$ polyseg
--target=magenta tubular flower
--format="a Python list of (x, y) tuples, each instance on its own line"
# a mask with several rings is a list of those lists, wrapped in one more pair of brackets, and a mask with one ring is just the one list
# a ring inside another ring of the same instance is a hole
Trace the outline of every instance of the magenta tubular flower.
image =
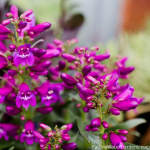
[(62, 41), (58, 39), (54, 39), (53, 42), (55, 45), (60, 45), (64, 43)]
[(102, 139), (105, 140), (108, 138), (108, 134), (106, 133), (102, 135)]
[(93, 77), (89, 75), (87, 75), (86, 77), (85, 75), (85, 80), (86, 80), (94, 84), (94, 85), (98, 85), (96, 84), (101, 83)]
[(9, 51), (13, 52), (16, 48), (16, 45), (14, 44), (10, 44), (9, 47)]
[(13, 90), (11, 87), (2, 87), (4, 88), (0, 88), (0, 103), (4, 102), (6, 96), (10, 94)]
[(91, 126), (94, 127), (99, 127), (101, 124), (101, 119), (100, 118), (96, 118), (91, 121)]
[(47, 49), (46, 52), (47, 53), (42, 56), (41, 55), (41, 59), (45, 59), (43, 60), (47, 59), (50, 59), (56, 57), (58, 57), (60, 55), (60, 51), (56, 49)]
[(28, 65), (31, 66), (35, 63), (34, 62), (35, 59), (33, 53), (31, 51), (30, 46), (32, 45), (28, 44), (24, 44), (26, 45), (22, 45), (18, 47), (16, 52), (14, 52), (14, 62), (17, 67), (20, 63), (22, 66)]
[(18, 19), (18, 8), (14, 5), (12, 5), (10, 9), (10, 11), (13, 15), (14, 20), (15, 19)]
[(112, 144), (112, 147), (113, 145), (116, 149), (117, 150), (121, 150), (125, 148), (124, 144), (123, 143), (119, 137), (118, 135), (113, 132), (110, 132), (110, 140)]
[(37, 36), (42, 32), (50, 28), (51, 26), (52, 25), (48, 22), (44, 22), (44, 23), (39, 24), (31, 28), (27, 31), (28, 35), (33, 38)]
[(65, 59), (69, 62), (75, 61), (76, 59), (77, 58), (73, 55), (67, 53), (63, 53), (62, 55), (61, 53), (61, 57)]
[(102, 71), (105, 72), (107, 67), (106, 66), (106, 65), (99, 63), (93, 66), (94, 68)]
[(33, 12), (33, 9), (32, 11), (31, 9), (26, 11), (22, 14), (21, 14), (20, 18), (22, 18), (30, 16)]
[(132, 100), (133, 101), (130, 100), (126, 100), (128, 101), (120, 101), (116, 103), (113, 103), (112, 106), (119, 109), (121, 111), (127, 111), (131, 109), (135, 109), (138, 105), (138, 103), (137, 102)]
[(69, 141), (71, 139), (69, 135), (69, 133), (65, 133), (67, 134), (61, 134), (62, 139), (65, 141)]
[(51, 63), (51, 61), (50, 60), (46, 60), (42, 62), (41, 62), (30, 68), (31, 71), (36, 72), (41, 72), (49, 68), (47, 67), (50, 67)]
[(1, 69), (7, 66), (8, 64), (7, 59), (2, 55), (0, 55), (0, 69)]
[(84, 66), (84, 68), (82, 70), (82, 72), (85, 76), (91, 72), (92, 68), (90, 65), (88, 65)]
[(19, 114), (22, 110), (16, 107), (12, 106), (6, 106), (6, 112), (10, 115), (15, 115)]
[(4, 40), (8, 38), (8, 35), (1, 35), (0, 33), (0, 40)]
[(61, 146), (62, 149), (65, 150), (73, 150), (77, 148), (77, 147), (76, 143), (72, 142), (73, 143), (68, 143)]
[(122, 142), (126, 142), (127, 140), (128, 139), (124, 136), (120, 135), (118, 135)]
[(62, 79), (67, 85), (72, 86), (76, 85), (77, 83), (77, 81), (71, 76), (65, 73), (62, 73), (61, 76)]
[(98, 55), (94, 57), (94, 60), (101, 61), (102, 61), (109, 58), (110, 57), (109, 50), (108, 52), (107, 50), (105, 54)]
[(144, 98), (141, 98), (133, 97), (130, 99), (135, 101), (139, 104), (141, 104), (143, 102)]
[(25, 21), (20, 21), (18, 25), (20, 29), (22, 29), (26, 27), (27, 26), (27, 22)]
[(109, 108), (110, 112), (114, 115), (120, 115), (120, 110), (116, 108)]
[(24, 108), (28, 108), (30, 104), (33, 108), (36, 104), (36, 99), (34, 95), (30, 90), (28, 85), (26, 83), (22, 83), (19, 88), (19, 92), (16, 98), (16, 103), (17, 107), (21, 107), (22, 104)]
[(45, 107), (41, 107), (37, 108), (37, 111), (43, 114), (45, 114), (49, 113), (53, 111), (53, 108), (49, 106), (43, 106)]
[(113, 102), (114, 101), (118, 102), (116, 101), (122, 101), (123, 99), (123, 101), (127, 100), (132, 97), (133, 91), (134, 93), (134, 88), (132, 86), (128, 86), (127, 88), (118, 95), (117, 95), (113, 98)]
[(117, 81), (119, 77), (119, 76), (118, 72), (115, 72), (109, 75), (111, 75), (111, 78), (109, 79), (107, 85), (106, 83), (107, 87), (108, 88), (114, 85)]
[(9, 24), (10, 24), (10, 23), (12, 19), (7, 19), (3, 21), (2, 20), (2, 25), (5, 26)]
[(51, 129), (48, 125), (41, 123), (40, 122), (39, 126), (44, 129), (50, 132), (51, 130)]
[(29, 120), (25, 123), (25, 127), (24, 125), (25, 129), (25, 131), (21, 133), (23, 134), (20, 135), (20, 142), (22, 142), (22, 143), (26, 141), (26, 142), (28, 145), (32, 145), (34, 142), (38, 142), (38, 139), (36, 135), (35, 137), (34, 130), (35, 132), (35, 127), (33, 122), (30, 120)]
[(11, 30), (10, 30), (4, 26), (0, 24), (0, 35), (10, 34), (11, 32)]
[(115, 63), (119, 68), (122, 67), (124, 67), (126, 62), (128, 58), (129, 57), (123, 57), (123, 58), (119, 60), (119, 61)]
[(48, 83), (50, 82), (47, 82), (43, 83), (40, 87), (36, 88), (36, 91), (42, 96), (41, 100), (41, 104), (43, 104), (44, 102), (45, 106), (48, 106), (52, 103), (54, 103), (61, 100), (61, 98), (59, 94), (60, 91), (64, 89), (63, 88), (62, 85), (58, 83), (52, 84)]
[(119, 129), (118, 132), (120, 134), (127, 135), (128, 133), (128, 131), (123, 129)]
[(16, 136), (17, 131), (20, 127), (21, 126), (9, 123), (0, 123), (0, 140), (3, 136), (5, 140), (8, 141), (9, 139), (8, 135), (14, 136), (15, 134)]
[(73, 124), (71, 123), (66, 125), (65, 125), (60, 128), (62, 128), (61, 132), (64, 134), (65, 134), (71, 130), (73, 126)]
[(83, 97), (87, 98), (87, 97), (95, 94), (95, 91), (91, 89), (87, 88), (83, 85), (81, 83), (77, 83), (77, 88)]

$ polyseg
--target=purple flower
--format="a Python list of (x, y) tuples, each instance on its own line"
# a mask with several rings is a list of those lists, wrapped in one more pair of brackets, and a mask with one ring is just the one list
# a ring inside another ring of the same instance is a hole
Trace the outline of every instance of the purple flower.
[(18, 25), (20, 29), (22, 29), (26, 27), (27, 26), (27, 22), (25, 21), (20, 21)]
[(122, 142), (126, 142), (127, 140), (128, 139), (124, 136), (120, 135), (118, 135)]
[(62, 85), (58, 83), (52, 84), (48, 83), (50, 82), (47, 82), (43, 83), (40, 87), (36, 88), (37, 92), (41, 95), (42, 95), (41, 102), (42, 105), (44, 102), (45, 106), (50, 106), (51, 103), (54, 103), (61, 100), (61, 98), (59, 94), (60, 91), (64, 89), (63, 88)]
[(118, 132), (120, 134), (127, 135), (128, 133), (128, 131), (123, 129), (119, 129)]
[(0, 40), (4, 40), (8, 38), (8, 35), (1, 35), (0, 33)]
[(10, 34), (11, 32), (11, 30), (10, 30), (4, 26), (0, 24), (0, 35)]
[(30, 68), (31, 71), (36, 72), (42, 72), (47, 69), (48, 69), (49, 66), (50, 68), (51, 62), (50, 60), (46, 60), (44, 61), (43, 61)]
[(85, 76), (91, 72), (92, 68), (90, 65), (88, 65), (84, 66), (84, 68), (82, 70), (82, 72)]
[(20, 142), (22, 142), (22, 143), (26, 141), (26, 142), (28, 145), (32, 145), (34, 141), (35, 142), (39, 142), (38, 141), (37, 135), (36, 137), (34, 133), (35, 131), (34, 127), (35, 129), (34, 123), (30, 120), (28, 120), (25, 124), (24, 128), (25, 126), (25, 131), (21, 133), (23, 134), (20, 135)]
[(86, 99), (87, 97), (95, 94), (95, 91), (91, 89), (87, 88), (83, 85), (81, 83), (77, 83), (77, 88), (82, 96)]
[(16, 107), (12, 106), (6, 106), (6, 112), (10, 115), (16, 115), (22, 111), (22, 110)]
[(135, 109), (138, 105), (138, 103), (136, 101), (132, 100), (129, 100), (125, 101), (120, 101), (116, 103), (113, 103), (112, 106), (119, 109), (121, 111), (127, 111), (131, 109)]
[(62, 80), (69, 86), (73, 86), (77, 84), (77, 81), (71, 76), (65, 73), (62, 73), (61, 76)]
[(31, 28), (27, 31), (28, 35), (33, 38), (38, 35), (42, 32), (50, 28), (51, 26), (52, 25), (48, 22), (44, 22), (44, 23), (39, 24)]
[(95, 56), (94, 59), (94, 60), (101, 61), (102, 61), (109, 58), (110, 56), (109, 51), (107, 49), (106, 53), (99, 55)]
[(11, 19), (7, 19), (2, 21), (2, 25), (5, 26), (9, 24), (10, 24), (10, 23), (12, 19), (10, 18)]
[(5, 57), (2, 55), (0, 55), (0, 69), (1, 69), (7, 66), (8, 64), (6, 57)]
[(24, 44), (26, 45), (22, 45), (18, 47), (16, 52), (14, 52), (14, 62), (17, 67), (19, 64), (20, 64), (24, 66), (27, 65), (32, 66), (34, 63), (35, 58), (34, 57), (33, 53), (31, 51), (30, 46), (32, 45), (28, 44)]
[(77, 147), (76, 143), (72, 142), (73, 143), (68, 143), (61, 146), (62, 149), (65, 150), (73, 150)]
[(13, 15), (14, 20), (15, 19), (18, 19), (18, 8), (14, 5), (12, 5), (10, 9), (10, 11)]
[(6, 96), (10, 94), (13, 90), (11, 87), (2, 87), (4, 88), (0, 88), (0, 103), (4, 102)]
[(29, 87), (26, 83), (22, 83), (19, 88), (19, 92), (16, 98), (16, 103), (17, 107), (21, 107), (22, 104), (24, 108), (28, 108), (29, 107), (29, 103), (33, 108), (36, 104), (36, 98), (32, 92), (30, 91)]
[(126, 89), (119, 94), (114, 97), (113, 100), (113, 101), (117, 101), (115, 102), (119, 101), (123, 101), (127, 100), (131, 98), (134, 91), (134, 88), (133, 87), (128, 85)]
[(53, 111), (53, 108), (49, 106), (43, 106), (45, 107), (41, 107), (37, 108), (37, 111), (43, 114), (45, 114), (49, 113)]
[(33, 12), (34, 11), (30, 9), (26, 11), (19, 17), (22, 18), (27, 17), (31, 15)]
[(112, 146), (114, 146), (117, 150), (121, 150), (125, 148), (124, 144), (123, 143), (119, 137), (118, 135), (113, 132), (110, 132), (110, 140), (112, 144)]
[(61, 53), (62, 58), (66, 59), (68, 62), (71, 62), (76, 60), (76, 57), (73, 55), (67, 53), (63, 53), (62, 55)]
[(120, 110), (115, 108), (109, 108), (110, 112), (114, 115), (120, 115)]
[(0, 140), (3, 136), (5, 140), (8, 141), (9, 139), (8, 135), (9, 135), (13, 136), (17, 134), (17, 130), (21, 127), (18, 125), (17, 125), (9, 123), (0, 123)]
[(118, 62), (114, 63), (120, 68), (120, 67), (124, 67), (126, 62), (128, 58), (129, 57), (125, 57), (121, 58)]
[(43, 60), (47, 59), (50, 59), (56, 57), (58, 57), (60, 55), (60, 51), (56, 49), (47, 49), (46, 52), (47, 53), (42, 56), (41, 55), (41, 59), (45, 59)]

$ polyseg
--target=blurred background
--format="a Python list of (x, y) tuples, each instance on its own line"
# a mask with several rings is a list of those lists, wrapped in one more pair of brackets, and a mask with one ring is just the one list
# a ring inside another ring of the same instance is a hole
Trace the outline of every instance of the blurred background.
[[(44, 38), (45, 42), (39, 46), (43, 47), (45, 43), (51, 42), (54, 38), (58, 38), (62, 40), (65, 40), (73, 38), (78, 38), (79, 40), (78, 46), (93, 46), (95, 45), (100, 46), (100, 51), (104, 51), (105, 49), (109, 49), (112, 57), (116, 57), (118, 55), (125, 56), (129, 57), (128, 61), (128, 65), (135, 66), (135, 70), (130, 76), (130, 78), (125, 81), (132, 85), (135, 89), (134, 95), (138, 97), (146, 97), (142, 104), (138, 108), (136, 113), (132, 111), (127, 112), (124, 119), (126, 120), (137, 117), (145, 118), (148, 122), (136, 128), (139, 133), (128, 137), (128, 142), (132, 142), (136, 144), (145, 145), (150, 145), (150, 77), (150, 71), (149, 67), (150, 63), (150, 0), (112, 0), (114, 1), (106, 0), (39, 0), (0, 0), (0, 22), (5, 19), (5, 13), (9, 11), (10, 6), (13, 4), (18, 5), (20, 13), (28, 9), (33, 9), (35, 14), (37, 23), (40, 23), (48, 21), (52, 24), (51, 30), (42, 34), (37, 38)], [(123, 121), (122, 117), (119, 121)]]

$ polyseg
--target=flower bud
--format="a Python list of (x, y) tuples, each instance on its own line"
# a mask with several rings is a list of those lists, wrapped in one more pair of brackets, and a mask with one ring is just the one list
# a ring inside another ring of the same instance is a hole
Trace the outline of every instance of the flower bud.
[(48, 125), (41, 123), (38, 125), (47, 131), (51, 132), (52, 131), (50, 127)]
[(62, 58), (66, 59), (68, 62), (71, 62), (76, 60), (76, 57), (73, 55), (67, 53), (63, 53), (62, 55), (61, 53)]
[(10, 9), (10, 12), (14, 15), (12, 15), (14, 19), (18, 19), (18, 8), (14, 5), (12, 5)]
[(96, 118), (91, 121), (91, 126), (94, 127), (99, 127), (101, 124), (101, 119), (100, 118)]
[(66, 62), (62, 60), (61, 59), (58, 63), (58, 65), (59, 71), (63, 70), (65, 67), (66, 66)]
[(118, 135), (122, 142), (126, 142), (127, 140), (128, 139), (124, 136), (120, 135)]
[(13, 32), (4, 26), (0, 24), (0, 35), (11, 34), (9, 33)]
[(61, 135), (61, 136), (63, 140), (68, 141), (71, 139), (68, 133), (64, 134)]
[(45, 70), (49, 67), (50, 67), (51, 63), (51, 61), (50, 60), (46, 60), (42, 62), (38, 64), (37, 64), (29, 69), (32, 71), (39, 72), (41, 72)]
[(7, 47), (3, 44), (4, 43), (0, 41), (0, 51), (5, 52), (7, 51)]
[(83, 106), (83, 110), (85, 113), (89, 112), (89, 108), (85, 106), (84, 108)]
[(14, 15), (10, 12), (8, 12), (7, 14), (6, 12), (6, 17), (12, 17)]
[(110, 110), (110, 112), (114, 115), (120, 115), (120, 113), (119, 109), (113, 108), (108, 109)]
[(32, 11), (31, 9), (26, 11), (19, 17), (22, 18), (27, 17), (33, 13), (33, 9)]
[(95, 107), (95, 103), (91, 102), (88, 102), (87, 105), (90, 109), (91, 108)]
[(41, 55), (41, 59), (52, 59), (50, 58), (58, 57), (60, 53), (60, 51), (56, 49), (47, 49), (46, 52), (47, 53), (42, 56)]
[(105, 54), (98, 55), (94, 57), (94, 60), (101, 61), (102, 61), (109, 58), (110, 57), (109, 50), (108, 52), (107, 50)]
[(8, 64), (6, 57), (5, 57), (2, 55), (0, 55), (0, 69), (1, 69), (7, 66)]
[(91, 125), (87, 125), (85, 128), (86, 131), (91, 131)]
[(53, 108), (49, 106), (43, 106), (45, 107), (41, 107), (37, 108), (37, 111), (43, 114), (47, 114), (53, 111)]
[(73, 150), (77, 148), (77, 147), (76, 143), (72, 142), (73, 143), (68, 143), (61, 146), (62, 149), (65, 150)]
[(55, 148), (58, 149), (59, 149), (59, 145), (55, 145)]
[(94, 84), (95, 85), (99, 84), (100, 82), (96, 80), (96, 79), (89, 75), (88, 74), (85, 78), (86, 80)]
[(93, 132), (99, 131), (98, 130), (98, 128), (95, 127), (90, 130)]
[(5, 26), (9, 24), (10, 24), (10, 23), (12, 19), (7, 19), (3, 21), (2, 20), (2, 25)]
[(18, 33), (21, 33), (21, 29), (19, 27), (17, 30)]
[(9, 51), (13, 52), (16, 48), (16, 45), (14, 44), (10, 44), (9, 47)]
[(6, 106), (6, 112), (10, 115), (15, 115), (19, 114), (22, 110), (19, 108), (12, 106)]
[(17, 71), (12, 69), (9, 69), (8, 71), (8, 75), (12, 77), (14, 77), (17, 73)]
[(102, 139), (105, 140), (108, 138), (108, 134), (106, 132), (104, 135), (103, 133)]
[(71, 76), (65, 73), (62, 73), (61, 76), (62, 79), (67, 85), (72, 86), (76, 85), (77, 83), (77, 81)]
[(92, 68), (90, 65), (86, 65), (82, 70), (82, 72), (85, 76), (91, 72)]
[(124, 135), (128, 134), (128, 131), (127, 130), (123, 130), (123, 128), (121, 131), (121, 129), (117, 131), (119, 134), (123, 134)]
[[(28, 35), (32, 37), (33, 38), (38, 35), (42, 32), (50, 28), (51, 26), (52, 25), (48, 22), (44, 22), (44, 23), (39, 24), (31, 28), (27, 31)], [(31, 34), (32, 31), (33, 34)]]
[(54, 39), (53, 42), (54, 44), (59, 45), (64, 43), (62, 41), (58, 39)]
[(102, 124), (104, 128), (108, 128), (109, 126), (107, 122), (105, 121), (103, 121)]

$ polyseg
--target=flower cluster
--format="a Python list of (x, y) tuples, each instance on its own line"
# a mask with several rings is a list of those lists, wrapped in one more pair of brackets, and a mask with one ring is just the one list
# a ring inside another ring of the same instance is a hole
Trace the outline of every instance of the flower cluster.
[[(17, 141), (20, 137), (20, 142), (31, 146), (35, 142), (39, 142), (40, 148), (43, 150), (57, 149), (72, 150), (78, 146), (73, 142), (67, 143), (71, 138), (68, 132), (72, 129), (73, 125), (72, 123), (64, 125), (60, 128), (56, 125), (53, 132), (50, 127), (43, 123), (38, 124), (44, 129), (43, 135), (41, 134), (42, 130), (38, 127), (37, 123), (34, 119), (36, 114), (39, 112), (43, 115), (48, 114), (53, 111), (52, 105), (60, 102), (65, 103), (61, 95), (64, 91), (67, 96), (68, 91), (75, 90), (80, 100), (76, 107), (83, 109), (83, 113), (87, 113), (91, 110), (95, 109), (98, 112), (92, 120), (90, 124), (86, 125), (85, 130), (89, 132), (99, 132), (103, 144), (107, 145), (108, 140), (105, 140), (109, 138), (113, 146), (119, 146), (119, 149), (124, 149), (124, 144), (122, 143), (127, 141), (126, 137), (127, 131), (125, 130), (110, 131), (107, 133), (105, 129), (109, 128), (108, 119), (111, 115), (120, 115), (120, 111), (127, 111), (136, 108), (143, 100), (143, 98), (138, 98), (133, 96), (134, 88), (128, 84), (121, 86), (119, 80), (122, 79), (127, 79), (129, 75), (135, 68), (131, 66), (129, 67), (126, 66), (127, 57), (122, 58), (116, 62), (113, 69), (107, 66), (102, 62), (110, 58), (110, 54), (108, 50), (103, 54), (96, 54), (99, 49), (97, 46), (91, 48), (85, 47), (79, 47), (71, 48), (79, 41), (76, 39), (68, 40), (65, 42), (57, 39), (53, 39), (53, 43), (48, 43), (46, 49), (39, 49), (36, 45), (40, 40), (32, 44), (30, 43), (34, 42), (34, 38), (51, 27), (50, 23), (46, 22), (36, 25), (35, 22), (35, 18), (32, 10), (28, 10), (19, 16), (18, 15), (18, 8), (14, 4), (6, 15), (9, 19), (4, 20), (0, 25), (0, 69), (3, 69), (1, 80), (3, 86), (0, 89), (0, 103), (6, 104), (6, 111), (8, 115), (20, 115), (20, 121), (24, 122), (24, 130), (20, 125), (16, 125), (8, 123), (0, 123), (0, 140), (3, 136), (5, 140), (9, 140), (9, 135), (13, 136)], [(2, 40), (10, 40), (10, 44), (8, 48), (3, 44)], [(12, 31), (6, 27), (9, 24), (13, 24), (16, 31)], [(53, 58), (57, 58), (54, 63)]]

